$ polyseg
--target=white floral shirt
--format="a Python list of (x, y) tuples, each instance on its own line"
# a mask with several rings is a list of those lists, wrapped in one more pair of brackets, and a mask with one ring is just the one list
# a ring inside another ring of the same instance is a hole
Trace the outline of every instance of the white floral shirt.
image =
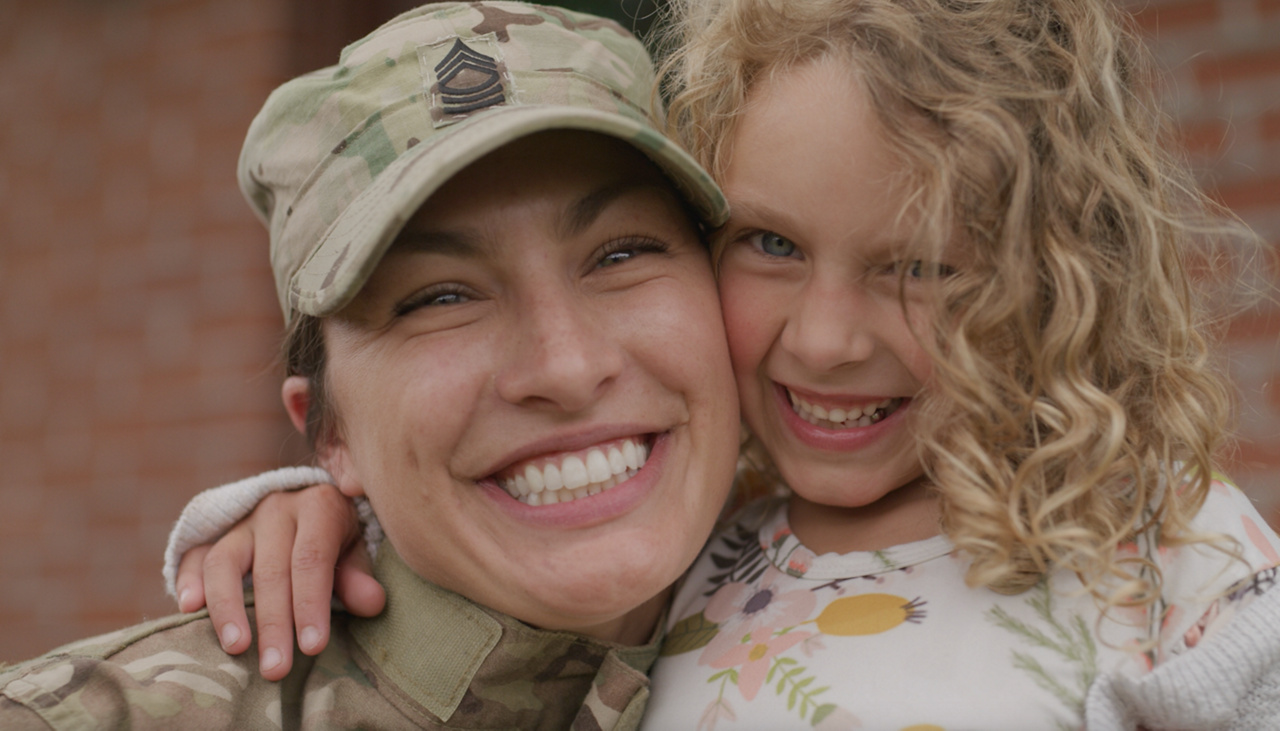
[(1225, 482), (1216, 482), (1192, 529), (1228, 535), (1238, 544), (1242, 561), (1210, 546), (1164, 547), (1148, 535), (1130, 549), (1160, 566), (1164, 581), (1161, 599), (1148, 610), (1112, 609), (1105, 614), (1072, 573), (1058, 571), (1024, 594), (1009, 596), (964, 585), (966, 562), (944, 535), (875, 552), (815, 555), (790, 532), (785, 502), (764, 502), (748, 507), (736, 522), (712, 538), (674, 600), (666, 643), (656, 668), (644, 729), (862, 729), (918, 731), (1082, 729), (1084, 698), (1095, 677), (1104, 672), (1146, 673), (1155, 665), (1192, 648), (1280, 578), (1280, 541), (1241, 491)]

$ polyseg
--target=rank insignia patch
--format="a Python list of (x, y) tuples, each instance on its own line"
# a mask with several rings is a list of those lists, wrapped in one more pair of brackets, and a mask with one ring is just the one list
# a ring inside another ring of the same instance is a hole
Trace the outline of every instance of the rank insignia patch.
[[(433, 83), (429, 84), (433, 120), (437, 126), (457, 121), (474, 112), (507, 102), (508, 91), (503, 67), (497, 55), (496, 39), (483, 36), (465, 41), (459, 38), (435, 46), (420, 48), (420, 57), (424, 67), (429, 66)], [(493, 50), (492, 55), (484, 51)]]

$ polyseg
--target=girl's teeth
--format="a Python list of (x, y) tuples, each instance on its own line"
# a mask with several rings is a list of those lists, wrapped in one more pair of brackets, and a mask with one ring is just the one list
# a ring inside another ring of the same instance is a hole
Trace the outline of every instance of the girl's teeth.
[(598, 494), (634, 476), (649, 457), (647, 446), (632, 439), (623, 439), (613, 443), (592, 448), (583, 453), (567, 455), (558, 460), (547, 460), (539, 467), (537, 462), (532, 462), (510, 476), (500, 478), (499, 483), (512, 497), (533, 506), (562, 503)]
[(877, 403), (845, 409), (839, 408), (827, 409), (821, 405), (809, 403), (788, 390), (787, 393), (795, 413), (808, 423), (826, 428), (849, 428), (870, 426), (892, 413), (901, 405), (903, 399), (889, 398)]

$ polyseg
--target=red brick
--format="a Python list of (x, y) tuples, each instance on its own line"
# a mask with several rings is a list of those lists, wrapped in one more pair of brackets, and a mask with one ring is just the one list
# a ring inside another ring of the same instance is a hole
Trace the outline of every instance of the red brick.
[(1260, 444), (1255, 442), (1241, 441), (1237, 448), (1238, 455), (1236, 460), (1241, 466), (1249, 469), (1258, 470), (1280, 466), (1280, 445), (1272, 444)]
[[(1280, 141), (1280, 110), (1272, 110), (1260, 116), (1259, 121), (1259, 132), (1261, 137), (1266, 140), (1273, 141)], [(1276, 1), (1280, 4), (1280, 0)]]
[(1187, 152), (1197, 156), (1216, 157), (1223, 149), (1229, 141), (1228, 135), (1229, 131), (1227, 124), (1221, 120), (1215, 119), (1196, 123), (1181, 125), (1178, 130), (1178, 142)]
[(1178, 2), (1172, 2), (1156, 4), (1146, 4), (1133, 15), (1140, 29), (1151, 32), (1182, 29), (1189, 27), (1202, 27), (1216, 22), (1221, 16), (1220, 4), (1218, 0), (1185, 0)]
[(1257, 178), (1219, 186), (1210, 193), (1226, 207), (1238, 212), (1243, 212), (1253, 209), (1280, 208), (1280, 170), (1271, 176)]
[(1232, 318), (1225, 335), (1226, 339), (1231, 342), (1256, 341), (1271, 339), (1280, 339), (1280, 313), (1270, 310), (1254, 310)]
[(1203, 88), (1212, 92), (1221, 85), (1254, 80), (1280, 75), (1280, 48), (1271, 48), (1263, 50), (1241, 53), (1205, 54), (1196, 58), (1193, 67), (1196, 81)]

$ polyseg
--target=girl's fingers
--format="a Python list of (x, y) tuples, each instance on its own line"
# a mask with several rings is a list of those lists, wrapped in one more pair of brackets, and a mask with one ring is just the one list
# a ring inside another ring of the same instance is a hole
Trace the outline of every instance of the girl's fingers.
[[(250, 647), (252, 637), (244, 604), (243, 578), (253, 564), (253, 533), (242, 525), (235, 527), (213, 546), (195, 550), (203, 550), (203, 593), (213, 625), (224, 651), (230, 654), (240, 654)], [(182, 559), (185, 564), (190, 553)]]
[(377, 616), (385, 606), (386, 596), (383, 588), (372, 575), (372, 562), (362, 540), (357, 542), (344, 554), (338, 565), (336, 576), (336, 594), (350, 613), (358, 616), (367, 617)]
[(298, 646), (305, 654), (314, 655), (320, 652), (329, 640), (331, 600), (334, 587), (335, 567), (344, 548), (356, 539), (359, 526), (353, 504), (332, 485), (318, 485), (293, 494), (294, 499), (300, 504), (297, 536), (293, 546), (292, 561), (293, 615), (297, 630)]
[(255, 510), (247, 524), (251, 525), (256, 542), (252, 560), (255, 610), (258, 638), (260, 673), (265, 679), (273, 681), (283, 678), (291, 669), (294, 645), (292, 585), (292, 558), (299, 515), (291, 511), (287, 494), (276, 493), (263, 500)]
[(202, 545), (189, 550), (183, 555), (179, 565), (175, 586), (180, 611), (186, 613), (197, 611), (205, 605), (204, 576), (204, 564), (205, 558), (211, 549), (212, 545)]

